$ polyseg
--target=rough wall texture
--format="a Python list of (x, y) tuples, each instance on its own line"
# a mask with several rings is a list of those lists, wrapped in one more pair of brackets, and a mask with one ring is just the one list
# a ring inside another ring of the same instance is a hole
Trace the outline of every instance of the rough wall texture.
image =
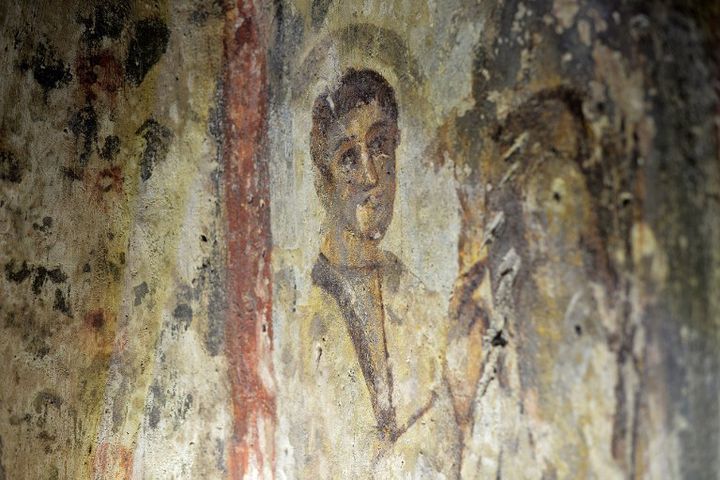
[(718, 65), (720, 9), (712, 2), (559, 1), (220, 1), (160, 2), (1, 2), (0, 15), (0, 478), (543, 478), (718, 478), (720, 455), (720, 115)]

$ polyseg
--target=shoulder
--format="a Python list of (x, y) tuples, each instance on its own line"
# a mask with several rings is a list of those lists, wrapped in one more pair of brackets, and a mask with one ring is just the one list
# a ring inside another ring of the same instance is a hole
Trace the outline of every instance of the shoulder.
[(383, 280), (386, 290), (393, 294), (398, 294), (409, 293), (410, 291), (421, 292), (426, 290), (424, 283), (409, 269), (405, 265), (393, 252), (383, 251), (384, 258), (382, 266), (382, 272)]
[(404, 299), (409, 305), (412, 304), (424, 305), (434, 310), (442, 307), (441, 295), (433, 290), (427, 287), (421, 278), (416, 275), (413, 271), (406, 267), (402, 261), (392, 252), (384, 252), (385, 256), (385, 262), (383, 266), (383, 279), (385, 292), (392, 296), (396, 296)]
[(418, 337), (422, 343), (427, 343), (429, 339), (435, 339), (443, 336), (446, 322), (448, 301), (441, 294), (427, 287), (421, 279), (409, 269), (393, 254), (388, 254), (388, 260), (383, 280), (383, 300), (388, 318), (392, 325), (390, 328), (403, 330), (402, 335), (406, 337)]

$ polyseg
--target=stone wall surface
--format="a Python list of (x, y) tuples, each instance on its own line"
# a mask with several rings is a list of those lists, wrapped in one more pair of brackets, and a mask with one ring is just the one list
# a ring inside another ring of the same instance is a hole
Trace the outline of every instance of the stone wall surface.
[(671, 478), (720, 478), (720, 152), (719, 5), (711, 1), (440, 1), (240, 0), (5, 2), (0, 9), (0, 479), (253, 478)]

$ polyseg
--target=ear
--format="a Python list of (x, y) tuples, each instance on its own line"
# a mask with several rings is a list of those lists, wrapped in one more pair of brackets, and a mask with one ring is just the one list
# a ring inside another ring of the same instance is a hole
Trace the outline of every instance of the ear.
[(401, 135), (400, 130), (397, 125), (397, 121), (392, 124), (392, 129), (393, 139), (395, 143), (395, 147), (396, 149), (399, 145), (401, 140)]

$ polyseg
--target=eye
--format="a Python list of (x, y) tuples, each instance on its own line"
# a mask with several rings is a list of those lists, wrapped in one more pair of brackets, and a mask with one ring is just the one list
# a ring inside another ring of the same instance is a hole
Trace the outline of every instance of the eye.
[(342, 153), (340, 160), (340, 164), (344, 169), (348, 170), (356, 168), (358, 161), (358, 153), (356, 149), (352, 148)]
[(380, 135), (371, 140), (368, 146), (369, 151), (374, 154), (380, 153), (384, 153), (387, 141), (385, 136)]

